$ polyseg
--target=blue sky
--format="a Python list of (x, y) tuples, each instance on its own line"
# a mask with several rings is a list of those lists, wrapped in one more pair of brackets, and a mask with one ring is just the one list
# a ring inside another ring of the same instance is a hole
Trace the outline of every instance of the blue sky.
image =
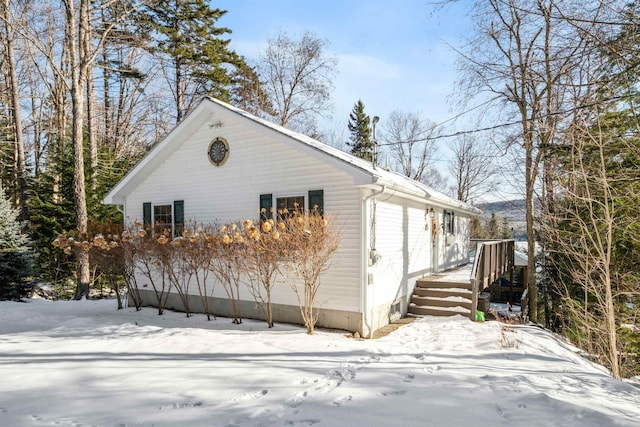
[(212, 2), (212, 6), (229, 11), (218, 23), (231, 29), (232, 48), (249, 59), (256, 57), (271, 36), (282, 30), (295, 38), (308, 30), (329, 41), (328, 51), (338, 57), (338, 75), (335, 81), (333, 118), (329, 122), (346, 124), (349, 113), (357, 100), (362, 99), (367, 113), (372, 116), (378, 115), (382, 122), (394, 110), (423, 113), (433, 121), (441, 122), (454, 115), (451, 102), (456, 77), (455, 54), (447, 43), (458, 47), (467, 22), (463, 9), (465, 3), (437, 11), (430, 1), (406, 0), (347, 0), (343, 1), (333, 0), (224, 0)]

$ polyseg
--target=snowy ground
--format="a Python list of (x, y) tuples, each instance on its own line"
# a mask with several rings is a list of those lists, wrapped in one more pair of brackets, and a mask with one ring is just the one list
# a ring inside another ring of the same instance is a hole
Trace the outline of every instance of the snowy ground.
[(502, 325), (496, 322), (474, 323), (463, 317), (421, 319), (379, 340), (354, 340), (341, 332), (321, 331), (310, 337), (298, 326), (278, 325), (270, 331), (260, 322), (247, 321), (238, 327), (223, 319), (207, 322), (202, 314), (188, 319), (178, 312), (157, 316), (153, 309), (115, 311), (115, 301), (48, 302), (34, 301), (27, 303), (0, 303), (0, 426), (308, 426), (640, 426), (640, 383), (613, 381), (603, 369), (581, 358), (575, 349), (536, 327)]

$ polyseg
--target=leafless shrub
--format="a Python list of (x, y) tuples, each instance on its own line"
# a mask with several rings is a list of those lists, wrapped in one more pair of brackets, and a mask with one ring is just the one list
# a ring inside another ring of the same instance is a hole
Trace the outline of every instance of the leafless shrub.
[(191, 312), (189, 304), (189, 288), (193, 277), (196, 273), (197, 268), (191, 261), (191, 253), (193, 248), (188, 239), (190, 232), (185, 230), (182, 235), (175, 238), (170, 242), (172, 255), (170, 263), (165, 267), (168, 274), (169, 281), (176, 290), (182, 303), (184, 311), (187, 317), (191, 317)]
[(270, 219), (257, 226), (250, 219), (243, 222), (242, 232), (244, 236), (245, 252), (243, 269), (246, 273), (246, 286), (256, 302), (262, 309), (269, 328), (273, 327), (272, 292), (276, 277), (283, 259), (283, 240), (280, 232), (272, 219)]
[(207, 316), (207, 320), (211, 320), (212, 314), (209, 305), (209, 296), (207, 287), (211, 270), (213, 242), (213, 236), (209, 226), (194, 226), (192, 232), (188, 229), (182, 232), (183, 242), (178, 247), (182, 253), (182, 259), (185, 267), (190, 273), (189, 279), (195, 279), (199, 294), (201, 299), (202, 309)]
[[(327, 217), (321, 215), (315, 207), (310, 213), (296, 212), (278, 212), (281, 219), (277, 226), (283, 230), (284, 244), (285, 248), (282, 252), (286, 258), (286, 264), (287, 272), (291, 273), (291, 277), (287, 276), (288, 281), (297, 298), (301, 315), (308, 333), (312, 334), (318, 318), (318, 313), (316, 309), (316, 297), (321, 283), (320, 276), (330, 265), (331, 257), (338, 247), (340, 239), (340, 234), (334, 223), (331, 223)], [(295, 277), (299, 282), (293, 281)]]
[(242, 260), (245, 255), (245, 250), (244, 239), (240, 233), (236, 224), (233, 223), (214, 228), (219, 230), (216, 234), (212, 235), (211, 246), (211, 262), (208, 266), (223, 287), (226, 293), (231, 306), (232, 316), (232, 323), (237, 324), (242, 323), (242, 319), (240, 307), (240, 281)]
[(134, 274), (134, 246), (132, 242), (133, 235), (129, 232), (125, 231), (120, 234), (116, 233), (97, 234), (91, 239), (78, 240), (67, 234), (61, 234), (53, 241), (53, 246), (63, 250), (67, 254), (75, 253), (82, 251), (89, 255), (90, 263), (96, 280), (105, 280), (109, 289), (116, 294), (118, 309), (123, 309), (123, 301), (128, 295), (137, 310), (141, 310), (141, 300)]
[(168, 267), (172, 261), (173, 255), (172, 246), (167, 244), (170, 239), (163, 234), (156, 238), (151, 237), (144, 229), (138, 229), (132, 241), (135, 248), (135, 255), (134, 260), (137, 270), (147, 279), (153, 288), (159, 315), (163, 314), (169, 294), (171, 290), (171, 282), (168, 276)]
[(113, 236), (114, 241), (119, 242), (121, 248), (123, 260), (122, 267), (123, 268), (122, 273), (127, 289), (127, 297), (134, 305), (136, 311), (140, 311), (142, 306), (142, 298), (140, 294), (136, 278), (136, 247), (132, 242), (133, 234), (128, 231), (123, 231), (120, 237), (116, 235)]

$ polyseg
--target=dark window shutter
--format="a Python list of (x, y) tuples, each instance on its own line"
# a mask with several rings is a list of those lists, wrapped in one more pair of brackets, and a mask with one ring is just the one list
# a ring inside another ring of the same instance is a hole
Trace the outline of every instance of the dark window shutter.
[(308, 192), (309, 209), (312, 213), (314, 209), (317, 205), (317, 212), (322, 216), (324, 212), (323, 190), (313, 190)]
[(143, 227), (147, 232), (151, 232), (151, 226), (152, 222), (151, 213), (151, 204), (150, 202), (147, 202), (143, 203)]
[(451, 212), (451, 233), (454, 234), (455, 234), (455, 219), (454, 212)]
[(180, 236), (184, 230), (184, 200), (178, 200), (174, 202), (174, 210), (173, 214), (174, 220), (174, 236)]
[(272, 203), (273, 198), (272, 194), (260, 194), (260, 220), (265, 221), (272, 217)]

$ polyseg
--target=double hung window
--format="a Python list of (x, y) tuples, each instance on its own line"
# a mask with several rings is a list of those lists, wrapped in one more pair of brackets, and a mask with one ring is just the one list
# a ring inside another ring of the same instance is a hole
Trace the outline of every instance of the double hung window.
[(143, 222), (144, 228), (149, 233), (156, 235), (164, 234), (168, 237), (174, 237), (182, 234), (184, 227), (184, 201), (180, 200), (176, 200), (171, 204), (153, 204), (150, 202), (143, 203)]
[(444, 221), (443, 226), (444, 228), (444, 232), (448, 234), (455, 234), (455, 219), (454, 212), (450, 211), (444, 211), (443, 216), (444, 214)]

